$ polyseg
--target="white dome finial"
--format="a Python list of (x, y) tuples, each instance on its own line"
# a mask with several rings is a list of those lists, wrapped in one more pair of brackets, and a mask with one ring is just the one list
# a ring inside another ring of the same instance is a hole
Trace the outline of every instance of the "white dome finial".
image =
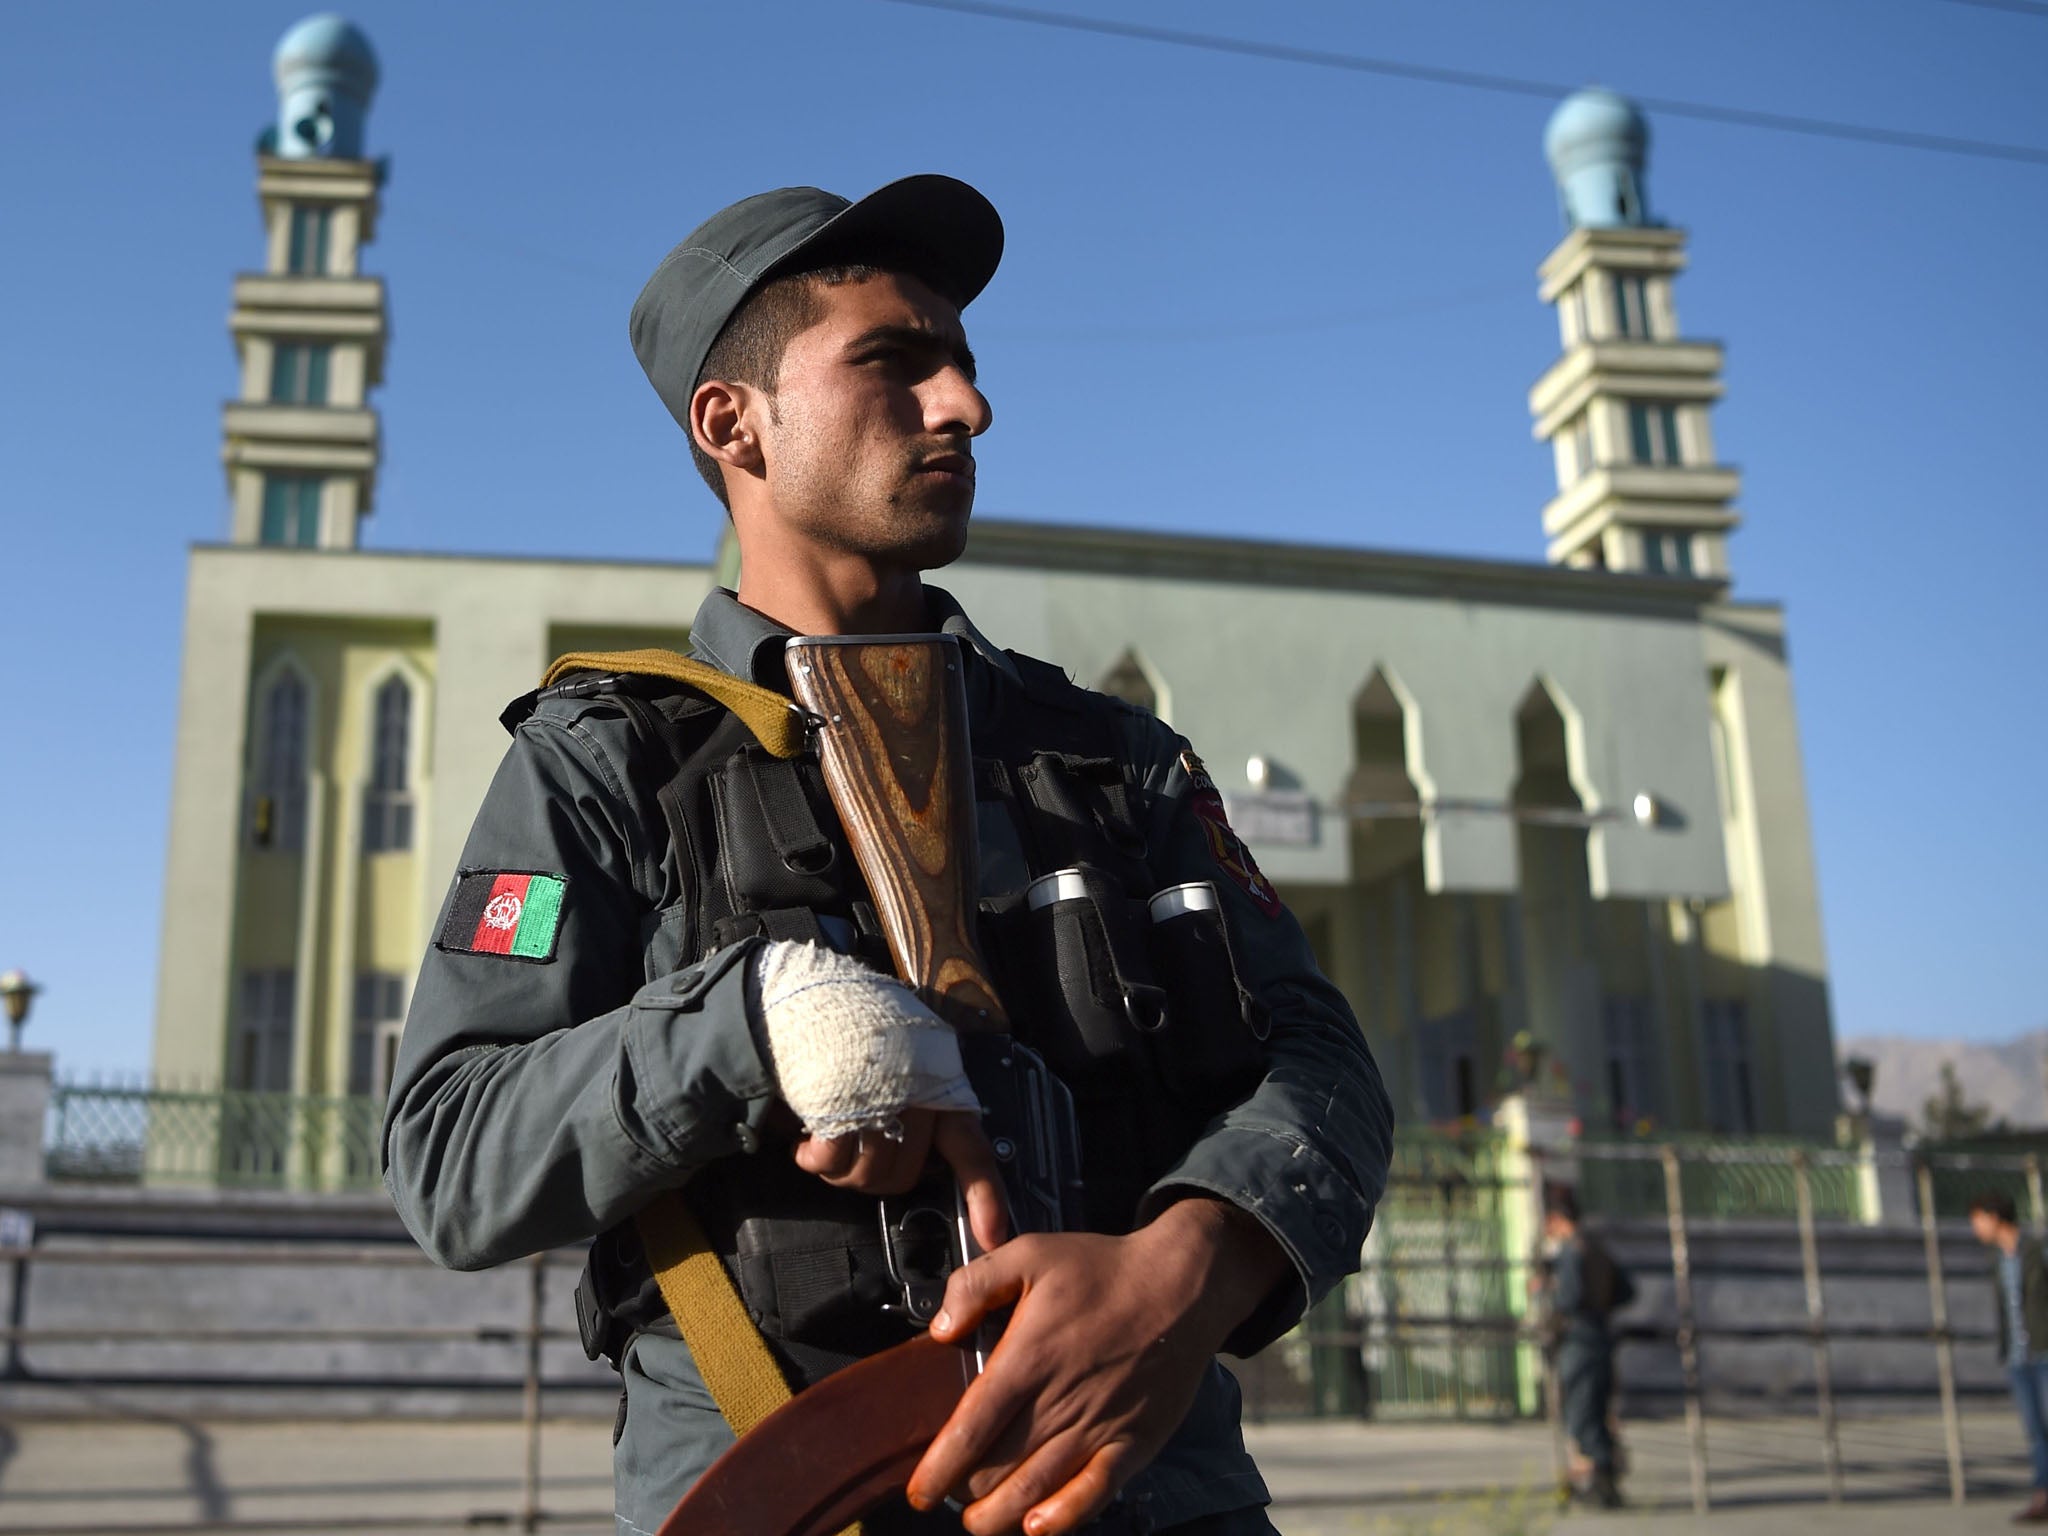
[(1604, 88), (1590, 87), (1567, 96), (1550, 118), (1544, 137), (1545, 152), (1556, 180), (1565, 217), (1571, 227), (1642, 226), (1651, 223), (1644, 186), (1649, 129), (1643, 114), (1628, 99)]
[(285, 34), (274, 53), (273, 70), (279, 93), (279, 110), (274, 151), (283, 158), (363, 159), (363, 129), (369, 103), (378, 82), (378, 62), (367, 37), (359, 28), (336, 14), (319, 14), (300, 21)]

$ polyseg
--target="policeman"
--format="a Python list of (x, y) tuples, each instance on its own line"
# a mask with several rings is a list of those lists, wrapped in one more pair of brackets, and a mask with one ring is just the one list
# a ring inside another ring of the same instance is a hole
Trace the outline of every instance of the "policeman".
[(1553, 1183), (1544, 1189), (1544, 1234), (1549, 1274), (1530, 1277), (1549, 1297), (1549, 1331), (1565, 1426), (1577, 1452), (1576, 1483), (1582, 1496), (1600, 1508), (1617, 1508), (1623, 1502), (1618, 1488), (1619, 1450), (1612, 1417), (1613, 1371), (1612, 1313), (1630, 1304), (1635, 1296), (1634, 1282), (1597, 1236), (1582, 1230), (1576, 1192), (1568, 1186)]
[[(945, 633), (960, 641), (975, 759), (985, 948), (1023, 1034), (1075, 1087), (1091, 1230), (1017, 1237), (951, 1275), (933, 1333), (963, 1342), (992, 1310), (1013, 1305), (1003, 1344), (924, 1458), (901, 1503), (868, 1528), (1054, 1535), (1081, 1527), (1267, 1534), (1266, 1489), (1241, 1440), (1236, 1387), (1214, 1355), (1263, 1348), (1354, 1266), (1390, 1161), (1391, 1110), (1356, 1021), (1225, 817), (1221, 798), (1189, 746), (1149, 714), (1079, 688), (1048, 664), (997, 648), (925, 573), (960, 556), (976, 482), (972, 441), (991, 424), (959, 315), (995, 272), (1003, 233), (993, 206), (961, 181), (918, 175), (853, 202), (809, 187), (762, 193), (715, 214), (662, 261), (632, 309), (632, 345), (731, 519), (743, 557), (739, 591), (714, 590), (695, 615), (690, 649), (719, 675), (787, 695), (782, 643), (791, 634)], [(418, 979), (384, 1126), (388, 1186), (410, 1231), (439, 1263), (472, 1270), (573, 1242), (593, 1241), (581, 1302), (591, 1336), (624, 1376), (614, 1466), (620, 1529), (650, 1533), (733, 1436), (651, 1278), (632, 1218), (680, 1189), (792, 1385), (909, 1336), (876, 1250), (875, 1197), (904, 1191), (936, 1156), (959, 1176), (984, 1246), (1005, 1235), (991, 1152), (958, 1079), (957, 1046), (883, 970), (874, 913), (810, 754), (780, 758), (755, 739), (760, 713), (611, 658), (566, 673), (506, 711), (513, 742), (479, 813)], [(835, 990), (867, 1023), (857, 1045), (793, 1012), (823, 989), (786, 983), (791, 967), (831, 950), (869, 961)], [(1218, 974), (1162, 956), (1159, 917), (1208, 907)], [(1063, 871), (1088, 894), (1044, 909), (1024, 889)], [(893, 1030), (919, 1045), (869, 1051)], [(869, 1075), (869, 1057), (915, 1066)]]

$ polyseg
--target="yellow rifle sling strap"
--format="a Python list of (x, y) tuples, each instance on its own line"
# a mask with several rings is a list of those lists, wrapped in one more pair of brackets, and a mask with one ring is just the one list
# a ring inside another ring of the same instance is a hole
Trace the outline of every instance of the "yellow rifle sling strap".
[[(636, 1227), (659, 1289), (707, 1389), (736, 1436), (743, 1436), (794, 1395), (727, 1271), (709, 1245), (695, 1215), (681, 1191), (668, 1191), (636, 1216)], [(545, 689), (572, 672), (589, 671), (655, 676), (690, 686), (732, 711), (769, 753), (780, 758), (795, 758), (805, 745), (805, 718), (789, 699), (767, 688), (744, 681), (703, 662), (661, 647), (615, 652), (573, 652), (555, 660), (542, 681)], [(839, 1536), (863, 1536), (858, 1522)]]
[(596, 671), (654, 676), (688, 685), (719, 703), (739, 718), (767, 751), (779, 758), (794, 758), (803, 749), (806, 719), (789, 699), (771, 689), (742, 680), (704, 662), (661, 647), (614, 652), (574, 652), (558, 658), (547, 671), (542, 684), (545, 689), (573, 671)]
[[(743, 1436), (794, 1395), (722, 1263), (711, 1249), (683, 1193), (672, 1190), (659, 1197), (637, 1215), (635, 1224), (662, 1297), (672, 1314), (706, 1388), (737, 1437)], [(864, 1536), (857, 1521), (838, 1536)]]
[(706, 1386), (736, 1435), (743, 1435), (794, 1395), (756, 1326), (728, 1273), (708, 1242), (684, 1195), (674, 1190), (659, 1197), (636, 1217), (636, 1226), (663, 1299), (675, 1319)]

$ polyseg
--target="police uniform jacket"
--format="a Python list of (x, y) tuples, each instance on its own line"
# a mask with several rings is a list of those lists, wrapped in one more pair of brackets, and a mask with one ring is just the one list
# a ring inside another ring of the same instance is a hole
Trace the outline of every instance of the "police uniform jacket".
[[(481, 808), (416, 985), (388, 1103), (383, 1142), (388, 1186), (409, 1231), (440, 1264), (473, 1270), (597, 1236), (624, 1225), (659, 1192), (719, 1180), (743, 1158), (789, 1159), (786, 1118), (747, 1008), (743, 946), (692, 953), (690, 872), (656, 803), (664, 778), (616, 700), (543, 695), (522, 721)], [(1355, 1265), (1390, 1159), (1391, 1112), (1376, 1068), (1345, 999), (1318, 970), (1302, 931), (1252, 869), (1220, 868), (1216, 820), (1195, 814), (1198, 795), (1214, 796), (1185, 742), (1147, 712), (1097, 700), (1117, 712), (1125, 782), (1159, 882), (1212, 881), (1220, 895), (1243, 983), (1271, 1019), (1256, 1087), (1205, 1127), (1138, 1206), (1140, 1220), (1184, 1192), (1221, 1198), (1254, 1215), (1284, 1250), (1294, 1272), (1227, 1344), (1246, 1355), (1274, 1340)], [(651, 1529), (732, 1438), (671, 1325), (636, 1331), (621, 1362), (626, 1388), (616, 1466), (621, 1528)], [(1235, 1385), (1214, 1365), (1189, 1416), (1162, 1454), (1124, 1492), (1142, 1526), (1164, 1527), (1266, 1502), (1266, 1490), (1242, 1445)], [(718, 588), (703, 603), (691, 632), (694, 655), (726, 672), (787, 692), (780, 628)], [(553, 880), (560, 904), (546, 932), (521, 933), (524, 954), (480, 952), (465, 942), (460, 898), (496, 871)], [(931, 622), (962, 641), (971, 731), (1023, 683), (1019, 660), (987, 643), (947, 593), (927, 586)], [(983, 817), (984, 888), (1020, 872)]]

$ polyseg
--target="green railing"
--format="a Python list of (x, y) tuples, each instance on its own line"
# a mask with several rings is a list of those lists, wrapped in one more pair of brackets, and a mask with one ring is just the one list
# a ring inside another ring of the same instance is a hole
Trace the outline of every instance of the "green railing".
[(372, 1098), (66, 1084), (53, 1089), (45, 1169), (52, 1180), (335, 1191), (375, 1188), (379, 1181), (379, 1133), (383, 1104)]
[[(1409, 1130), (1397, 1134), (1387, 1192), (1379, 1208), (1363, 1271), (1346, 1286), (1351, 1314), (1362, 1322), (1376, 1358), (1374, 1411), (1386, 1417), (1507, 1417), (1518, 1412), (1520, 1394), (1515, 1345), (1504, 1336), (1473, 1335), (1471, 1324), (1515, 1316), (1521, 1311), (1516, 1254), (1510, 1253), (1510, 1208), (1529, 1199), (1523, 1182), (1508, 1177), (1506, 1141), (1488, 1129), (1459, 1134)], [(1404, 1326), (1413, 1319), (1431, 1320), (1419, 1327)]]
[(2040, 1225), (2048, 1219), (2042, 1196), (2042, 1168), (2048, 1157), (2048, 1137), (2017, 1133), (1925, 1143), (1917, 1150), (1927, 1163), (1936, 1214), (1943, 1219), (1963, 1219), (1971, 1202), (1984, 1194), (2001, 1193), (2011, 1200), (2022, 1223)]
[(1855, 1157), (1831, 1145), (1782, 1137), (1726, 1137), (1664, 1134), (1653, 1138), (1589, 1135), (1578, 1143), (1579, 1165), (1578, 1194), (1582, 1209), (1611, 1219), (1662, 1218), (1667, 1215), (1665, 1176), (1659, 1157), (1631, 1155), (1636, 1150), (1653, 1154), (1670, 1145), (1679, 1151), (1681, 1195), (1688, 1219), (1794, 1219), (1798, 1213), (1794, 1153), (1806, 1152), (1808, 1181), (1816, 1219), (1858, 1221), (1864, 1219), (1864, 1175)]

